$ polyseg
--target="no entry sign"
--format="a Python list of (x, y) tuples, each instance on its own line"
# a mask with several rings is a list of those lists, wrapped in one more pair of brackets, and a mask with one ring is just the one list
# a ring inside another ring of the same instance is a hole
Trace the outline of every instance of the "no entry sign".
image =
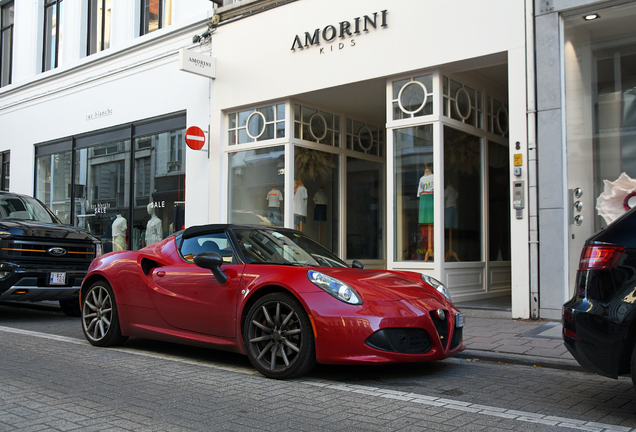
[(191, 126), (186, 130), (185, 139), (186, 142), (189, 147), (195, 150), (199, 150), (204, 146), (205, 142), (205, 135), (202, 129), (196, 126)]

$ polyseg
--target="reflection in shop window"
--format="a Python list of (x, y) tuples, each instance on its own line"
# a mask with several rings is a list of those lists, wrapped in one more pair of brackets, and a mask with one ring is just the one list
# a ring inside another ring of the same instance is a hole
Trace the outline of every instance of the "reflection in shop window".
[(435, 188), (433, 177), (433, 126), (429, 124), (420, 126), (398, 129), (394, 130), (394, 188), (395, 204), (394, 208), (396, 251), (395, 261), (432, 261), (435, 257), (435, 250), (433, 241), (434, 229), (433, 207)]
[(481, 159), (481, 139), (473, 135), (445, 126), (444, 131), (444, 173), (445, 183), (444, 187), (445, 205), (444, 213), (446, 246), (445, 261), (482, 261), (482, 215), (481, 204), (482, 200), (481, 183), (482, 174)]
[(334, 253), (338, 252), (339, 224), (339, 156), (335, 154), (297, 146), (294, 149), (295, 172), (294, 193), (294, 228), (301, 231)]
[(383, 259), (383, 240), (384, 236), (383, 231), (384, 223), (381, 208), (381, 198), (384, 190), (383, 182), (384, 164), (351, 157), (347, 157), (347, 223), (346, 256), (348, 260), (359, 259)]
[(70, 224), (71, 198), (71, 151), (38, 157), (36, 161), (37, 169), (36, 197), (46, 205), (63, 223)]
[(272, 225), (282, 226), (284, 222), (285, 149), (283, 145), (268, 148), (238, 152), (229, 154), (229, 213), (228, 218), (231, 223), (240, 224)]

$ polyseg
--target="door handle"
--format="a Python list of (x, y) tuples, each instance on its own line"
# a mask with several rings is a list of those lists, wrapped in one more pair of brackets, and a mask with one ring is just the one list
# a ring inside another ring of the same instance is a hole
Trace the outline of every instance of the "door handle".
[(165, 275), (165, 271), (157, 271), (156, 275), (159, 277), (164, 277)]

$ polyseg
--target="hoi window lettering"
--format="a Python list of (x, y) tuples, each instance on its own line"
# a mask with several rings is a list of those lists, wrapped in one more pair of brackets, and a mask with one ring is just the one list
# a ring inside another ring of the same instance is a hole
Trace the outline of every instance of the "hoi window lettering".
[(13, 48), (14, 7), (14, 2), (12, 1), (2, 5), (0, 8), (0, 88), (12, 83), (12, 70)]
[(58, 67), (58, 61), (61, 56), (62, 43), (61, 22), (63, 15), (63, 0), (44, 0), (44, 29), (43, 33), (44, 37), (43, 51), (42, 70), (44, 72)]

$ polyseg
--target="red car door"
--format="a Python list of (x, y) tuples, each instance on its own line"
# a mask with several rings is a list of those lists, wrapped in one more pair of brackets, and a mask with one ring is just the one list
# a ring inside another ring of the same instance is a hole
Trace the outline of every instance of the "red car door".
[(201, 268), (185, 262), (177, 265), (160, 267), (153, 270), (149, 279), (149, 286), (152, 299), (159, 313), (168, 324), (174, 327), (195, 332), (222, 337), (236, 338), (236, 317), (237, 301), (244, 264), (227, 264), (220, 267), (228, 276), (227, 282), (222, 285), (218, 283), (210, 270)]

